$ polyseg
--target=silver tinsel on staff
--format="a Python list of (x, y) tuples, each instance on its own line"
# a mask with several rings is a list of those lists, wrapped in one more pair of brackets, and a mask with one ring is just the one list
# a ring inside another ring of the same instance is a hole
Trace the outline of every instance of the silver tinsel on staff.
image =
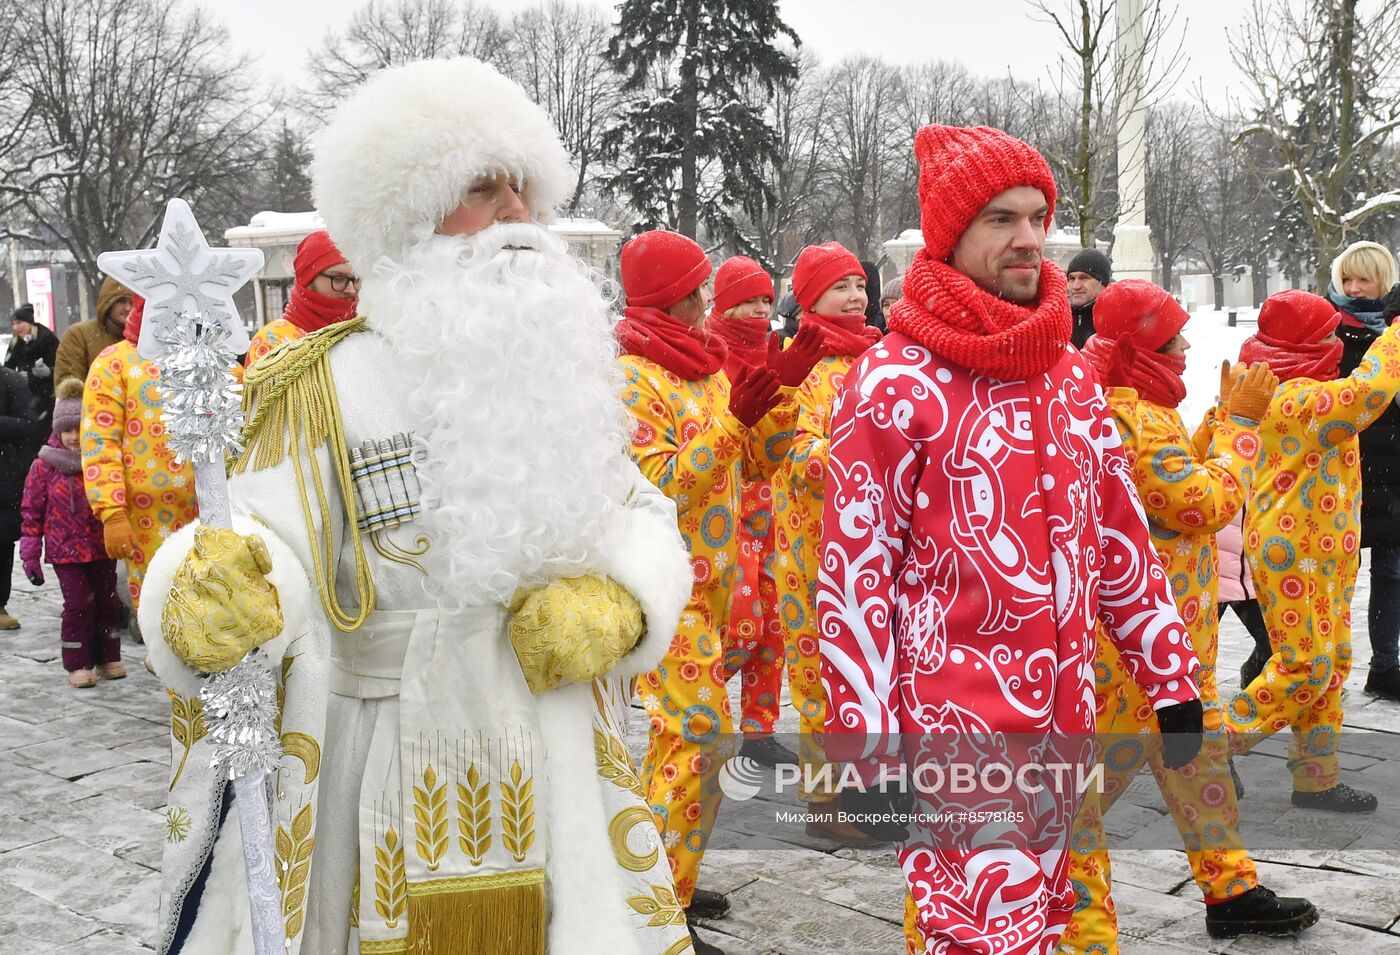
[[(242, 421), (240, 386), (230, 369), (249, 344), (232, 296), (264, 266), (264, 256), (258, 249), (210, 248), (188, 204), (177, 198), (169, 200), (157, 245), (152, 249), (105, 252), (98, 257), (98, 267), (147, 299), (137, 353), (160, 367), (164, 412), (171, 448), (179, 459), (193, 462), (201, 523), (228, 529), (231, 517), (224, 459), (228, 449), (239, 450)], [(246, 866), (255, 955), (279, 955), (287, 947), (274, 856), (267, 780), (282, 754), (277, 730), (276, 680), (256, 651), (227, 672), (210, 676), (201, 692), (216, 771), (227, 772), (233, 781)]]

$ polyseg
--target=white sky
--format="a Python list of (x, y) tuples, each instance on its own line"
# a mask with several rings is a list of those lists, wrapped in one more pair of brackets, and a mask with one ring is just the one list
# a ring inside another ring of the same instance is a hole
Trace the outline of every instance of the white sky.
[[(1025, 0), (781, 0), (782, 15), (807, 46), (827, 62), (849, 54), (866, 53), (901, 63), (941, 59), (960, 61), (976, 74), (988, 76), (1011, 74), (1030, 81), (1045, 75), (1057, 57), (1059, 37), (1051, 25), (1035, 21)], [(289, 85), (296, 85), (308, 50), (323, 40), (328, 27), (345, 22), (359, 3), (353, 0), (196, 0), (228, 26), (235, 47), (258, 56), (263, 71)], [(1223, 102), (1228, 87), (1238, 95), (1238, 73), (1230, 59), (1226, 30), (1236, 28), (1248, 5), (1242, 0), (1177, 0), (1177, 28), (1185, 28), (1185, 51), (1189, 59), (1175, 95), (1185, 98), (1201, 83), (1212, 102)], [(505, 14), (535, 5), (533, 0), (487, 0), (488, 5)], [(591, 0), (601, 8), (613, 9), (616, 3)]]

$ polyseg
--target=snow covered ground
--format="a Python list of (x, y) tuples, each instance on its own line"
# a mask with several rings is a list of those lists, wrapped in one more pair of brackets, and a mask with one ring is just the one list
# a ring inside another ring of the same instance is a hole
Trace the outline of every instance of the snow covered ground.
[(1184, 377), (1187, 387), (1187, 395), (1179, 409), (1188, 428), (1193, 429), (1213, 404), (1218, 390), (1220, 365), (1223, 360), (1237, 361), (1240, 346), (1255, 330), (1256, 310), (1237, 309), (1237, 327), (1228, 327), (1228, 312), (1221, 310), (1204, 309), (1193, 312), (1183, 332), (1191, 346), (1187, 354), (1187, 367)]

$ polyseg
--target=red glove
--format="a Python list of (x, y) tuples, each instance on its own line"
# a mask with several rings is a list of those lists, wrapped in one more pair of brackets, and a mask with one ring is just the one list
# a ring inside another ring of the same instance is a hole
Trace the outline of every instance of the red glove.
[(801, 385), (817, 362), (821, 360), (822, 332), (814, 326), (801, 325), (787, 349), (783, 350), (781, 334), (772, 332), (768, 339), (767, 368), (775, 373), (782, 387), (797, 387)]
[(779, 401), (780, 382), (776, 374), (767, 368), (755, 370), (746, 368), (741, 370), (732, 385), (728, 408), (735, 418), (747, 427), (753, 428)]

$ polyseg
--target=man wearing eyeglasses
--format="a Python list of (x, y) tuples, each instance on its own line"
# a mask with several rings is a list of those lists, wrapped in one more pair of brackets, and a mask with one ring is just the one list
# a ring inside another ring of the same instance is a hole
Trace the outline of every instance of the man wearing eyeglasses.
[(293, 267), (295, 282), (283, 316), (263, 326), (252, 339), (245, 363), (248, 367), (283, 343), (301, 338), (307, 334), (354, 317), (357, 312), (361, 281), (326, 231), (320, 230), (307, 235), (298, 246)]

